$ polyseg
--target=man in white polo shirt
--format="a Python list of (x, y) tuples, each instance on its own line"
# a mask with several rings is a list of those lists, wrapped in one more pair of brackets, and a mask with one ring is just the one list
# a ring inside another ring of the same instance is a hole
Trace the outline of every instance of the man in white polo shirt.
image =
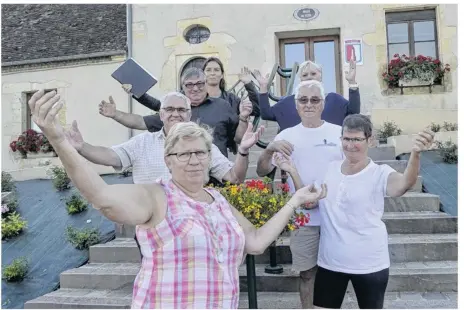
[[(273, 161), (273, 153), (278, 152), (290, 156), (301, 178), (302, 186), (312, 184), (321, 185), (330, 162), (343, 159), (343, 154), (340, 141), (341, 127), (321, 120), (321, 116), (324, 109), (324, 90), (322, 84), (315, 80), (302, 82), (297, 86), (295, 99), (297, 111), (301, 119), (301, 123), (293, 127), (284, 130), (278, 134), (261, 155), (258, 161), (257, 170), (258, 175), (264, 176), (273, 170), (275, 165)], [(320, 236), (320, 218), (318, 206), (305, 206), (298, 211), (301, 215), (300, 220), (296, 224), (299, 228), (292, 233), (290, 246), (292, 254), (293, 270), (300, 273), (300, 297), (303, 309), (313, 308), (313, 292)], [(290, 192), (295, 192), (298, 188), (292, 179), (290, 174), (289, 182)]]
[[(170, 92), (162, 98), (160, 116), (164, 124), (163, 129), (157, 132), (144, 132), (117, 146), (109, 147), (94, 146), (84, 142), (83, 138), (77, 127), (77, 123), (74, 121), (71, 129), (66, 131), (67, 138), (81, 155), (88, 160), (99, 165), (111, 166), (118, 170), (132, 166), (133, 180), (135, 184), (152, 183), (158, 179), (169, 180), (171, 175), (164, 161), (164, 147), (165, 137), (175, 123), (189, 121), (191, 116), (190, 100), (183, 94), (176, 92)], [(258, 140), (263, 131), (262, 127), (253, 134), (251, 123), (245, 134), (238, 149), (238, 154), (234, 164), (228, 160), (214, 143), (211, 150), (211, 159), (210, 176), (223, 181), (228, 181), (232, 183), (240, 183), (244, 181), (248, 165), (248, 151)]]

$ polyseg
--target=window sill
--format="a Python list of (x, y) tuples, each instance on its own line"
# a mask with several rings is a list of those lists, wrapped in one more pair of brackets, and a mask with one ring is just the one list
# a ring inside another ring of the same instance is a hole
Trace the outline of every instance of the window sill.
[(401, 92), (401, 88), (399, 87), (392, 88), (388, 88), (382, 91), (382, 95), (385, 96), (394, 96), (417, 95), (430, 95), (443, 94), (449, 92), (446, 86), (444, 85), (433, 85), (431, 89), (432, 91), (430, 92), (429, 86), (413, 87), (408, 88), (406, 87), (403, 88), (403, 95)]
[(53, 158), (58, 156), (53, 152), (46, 153), (42, 153), (38, 152), (40, 153), (28, 153), (26, 159), (36, 159), (49, 158)]

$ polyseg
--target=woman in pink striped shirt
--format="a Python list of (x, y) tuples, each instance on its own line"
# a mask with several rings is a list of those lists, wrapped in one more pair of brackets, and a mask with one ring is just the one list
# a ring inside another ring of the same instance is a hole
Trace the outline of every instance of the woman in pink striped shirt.
[[(207, 130), (192, 122), (176, 124), (170, 131), (165, 141), (165, 161), (172, 174), (171, 181), (152, 184), (122, 184), (108, 185), (86, 162), (66, 139), (63, 130), (56, 117), (63, 104), (55, 91), (45, 94), (40, 91), (33, 95), (29, 103), (35, 123), (39, 126), (54, 148), (73, 183), (90, 203), (112, 221), (123, 224), (137, 225), (136, 231), (143, 255), (142, 265), (134, 284), (132, 308), (237, 308), (239, 296), (239, 278), (238, 269), (245, 254), (260, 254), (275, 240), (286, 225), (295, 208), (304, 203), (316, 201), (326, 196), (325, 185), (319, 193), (312, 187), (305, 187), (296, 192), (287, 204), (261, 228), (257, 229), (240, 213), (228, 203), (218, 191), (204, 187), (208, 174), (212, 137)], [(246, 132), (251, 140), (257, 140), (259, 133)]]

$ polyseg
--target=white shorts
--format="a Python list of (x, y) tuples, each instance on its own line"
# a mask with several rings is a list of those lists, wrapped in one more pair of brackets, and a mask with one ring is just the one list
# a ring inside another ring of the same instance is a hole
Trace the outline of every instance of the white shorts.
[(320, 232), (320, 226), (303, 226), (291, 232), (290, 247), (292, 255), (292, 271), (299, 272), (306, 271), (311, 269), (317, 265), (318, 252), (319, 248)]

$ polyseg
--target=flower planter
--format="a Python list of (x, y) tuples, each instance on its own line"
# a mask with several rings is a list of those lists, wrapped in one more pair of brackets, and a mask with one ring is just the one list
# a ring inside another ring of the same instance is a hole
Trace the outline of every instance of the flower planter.
[(36, 153), (27, 153), (27, 157), (28, 159), (41, 158), (48, 158), (54, 157), (58, 156), (54, 153), (56, 152), (51, 152), (45, 153), (40, 152)]
[(401, 79), (398, 81), (400, 87), (421, 86), (426, 86), (433, 85), (434, 80), (432, 79), (427, 81), (419, 80), (418, 78), (414, 78), (408, 81)]

